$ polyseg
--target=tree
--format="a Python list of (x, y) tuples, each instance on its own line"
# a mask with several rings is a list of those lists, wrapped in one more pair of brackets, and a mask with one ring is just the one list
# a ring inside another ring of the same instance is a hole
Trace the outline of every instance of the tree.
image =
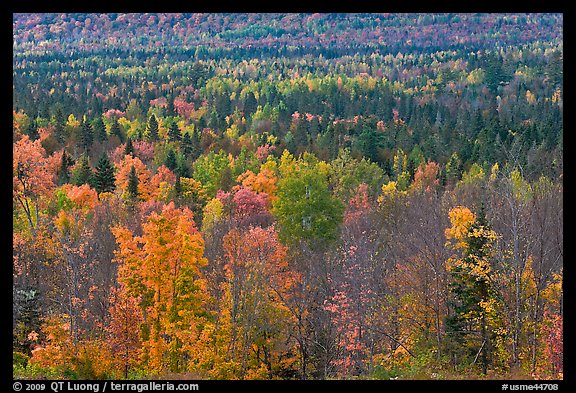
[(482, 368), (482, 372), (486, 376), (490, 360), (491, 342), (494, 331), (495, 309), (496, 301), (491, 282), (492, 269), (490, 263), (493, 252), (492, 246), (497, 237), (495, 232), (489, 228), (482, 205), (478, 217), (468, 209), (460, 207), (452, 209), (449, 214), (451, 219), (452, 227), (446, 230), (446, 237), (453, 242), (453, 247), (462, 253), (462, 258), (451, 258), (448, 262), (448, 270), (451, 277), (450, 289), (453, 297), (450, 303), (453, 313), (446, 318), (446, 326), (449, 344), (456, 346), (449, 349), (456, 364), (473, 365), (479, 358)]
[(80, 135), (81, 143), (86, 152), (87, 151), (88, 151), (92, 145), (94, 140), (94, 135), (92, 127), (89, 122), (85, 119), (84, 119), (81, 125), (81, 133)]
[(121, 143), (123, 143), (125, 138), (120, 125), (118, 121), (115, 117), (112, 123), (110, 131), (110, 135), (115, 135), (119, 139)]
[(105, 125), (103, 121), (101, 116), (97, 116), (92, 123), (92, 127), (94, 132), (95, 139), (100, 142), (104, 142), (108, 139), (108, 135), (106, 131)]
[(128, 178), (128, 182), (126, 192), (127, 190), (128, 199), (134, 201), (138, 200), (140, 194), (138, 189), (139, 184), (139, 180), (134, 165), (132, 165), (130, 171)]
[[(129, 155), (125, 155), (121, 163), (115, 164), (117, 169), (116, 174), (116, 188), (123, 191), (122, 192), (123, 197), (135, 197), (137, 192), (138, 197), (143, 200), (148, 200), (153, 193), (151, 185), (151, 174), (144, 163), (137, 157), (133, 157)], [(132, 172), (132, 167), (134, 167), (134, 175)], [(130, 187), (132, 187), (132, 191), (128, 191)], [(134, 184), (136, 184), (136, 188), (134, 188)]]
[(273, 204), (272, 213), (278, 218), (280, 239), (288, 243), (292, 243), (302, 240), (320, 245), (327, 241), (336, 239), (338, 228), (343, 216), (344, 206), (342, 202), (331, 195), (326, 175), (319, 170), (318, 165), (308, 167), (302, 165), (292, 173), (284, 175), (278, 182), (277, 199)]
[(96, 171), (94, 175), (94, 184), (95, 188), (98, 193), (107, 192), (112, 192), (116, 189), (115, 181), (114, 168), (107, 155), (104, 151), (98, 161), (96, 168)]
[(175, 171), (178, 165), (177, 161), (177, 157), (176, 154), (173, 149), (169, 149), (164, 163), (165, 166), (172, 171)]
[(64, 143), (66, 136), (65, 131), (66, 119), (61, 106), (59, 104), (56, 108), (54, 115), (54, 121), (55, 129), (54, 134), (60, 143)]
[(93, 180), (93, 172), (89, 162), (89, 157), (84, 153), (79, 159), (72, 172), (71, 179), (72, 184), (77, 185), (75, 186), (80, 186), (84, 184), (92, 184)]
[(54, 187), (53, 175), (50, 171), (44, 151), (39, 140), (32, 142), (26, 134), (13, 146), (13, 199), (17, 201), (24, 211), (28, 220), (31, 229), (33, 233), (39, 219), (39, 203), (42, 196), (47, 194)]
[(236, 360), (239, 364), (239, 379), (250, 378), (251, 374), (261, 378), (271, 378), (282, 371), (281, 359), (291, 352), (290, 339), (291, 326), (294, 322), (289, 311), (284, 303), (298, 276), (289, 270), (285, 247), (280, 244), (274, 226), (264, 229), (257, 227), (248, 229), (244, 234), (236, 230), (230, 231), (224, 238), (224, 247), (228, 261), (225, 266), (227, 296), (221, 306), (230, 316), (230, 326), (228, 331), (227, 351), (220, 355), (227, 360)]
[(176, 142), (181, 140), (181, 134), (178, 125), (175, 121), (172, 121), (169, 127), (168, 131), (168, 135), (169, 141)]
[(61, 185), (65, 184), (70, 182), (70, 177), (69, 168), (72, 164), (73, 166), (73, 161), (71, 157), (67, 154), (65, 150), (64, 150), (62, 154), (61, 162), (58, 173), (58, 184)]
[(135, 236), (129, 229), (119, 226), (112, 229), (119, 245), (114, 258), (119, 264), (117, 281), (126, 286), (127, 295), (139, 300), (139, 307), (143, 316), (143, 326), (141, 332), (143, 365), (152, 372), (181, 372), (194, 369), (205, 351), (200, 340), (202, 329), (208, 322), (208, 306), (209, 297), (204, 277), (200, 269), (209, 263), (203, 256), (204, 242), (196, 227), (190, 210), (186, 208), (179, 209), (171, 202), (161, 208), (161, 212), (152, 212), (142, 226), (142, 236)]
[(152, 142), (155, 142), (159, 140), (158, 128), (159, 130), (158, 122), (155, 115), (153, 114), (152, 114), (149, 119), (147, 126), (148, 135), (148, 139)]
[(128, 138), (126, 144), (124, 151), (124, 155), (132, 155), (134, 158), (135, 156), (135, 152), (134, 147), (132, 142), (132, 138)]
[(108, 339), (108, 343), (112, 353), (118, 358), (117, 363), (122, 370), (124, 378), (128, 378), (130, 369), (138, 364), (139, 353), (142, 344), (140, 335), (141, 325), (143, 321), (142, 311), (139, 306), (139, 298), (129, 295), (125, 285), (119, 285), (121, 286), (111, 293), (111, 306), (109, 310), (110, 317), (110, 321), (107, 327)]

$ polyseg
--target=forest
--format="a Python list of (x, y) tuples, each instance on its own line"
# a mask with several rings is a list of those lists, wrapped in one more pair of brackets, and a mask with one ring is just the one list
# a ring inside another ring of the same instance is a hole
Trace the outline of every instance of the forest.
[(13, 377), (20, 379), (177, 379), (218, 380), (563, 379), (563, 14), (355, 14), (17, 13), (13, 15), (13, 289)]

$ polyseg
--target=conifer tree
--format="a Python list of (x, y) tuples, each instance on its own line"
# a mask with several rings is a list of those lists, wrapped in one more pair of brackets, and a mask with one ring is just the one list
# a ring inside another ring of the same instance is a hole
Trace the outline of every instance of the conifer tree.
[(147, 130), (148, 128), (148, 136), (150, 141), (154, 142), (159, 140), (158, 131), (158, 123), (155, 115), (153, 113), (149, 118)]
[(132, 143), (132, 139), (128, 137), (124, 151), (124, 155), (132, 155), (134, 158), (135, 154), (135, 151)]
[(116, 189), (115, 182), (114, 168), (107, 155), (104, 151), (98, 161), (96, 168), (96, 171), (94, 175), (94, 184), (95, 188), (98, 193), (107, 192), (112, 192)]
[(86, 151), (90, 149), (94, 140), (94, 136), (93, 132), (92, 127), (88, 121), (84, 120), (82, 123), (81, 128), (81, 133), (80, 135), (81, 139), (81, 143), (83, 147)]
[(99, 115), (92, 123), (93, 130), (96, 140), (102, 142), (107, 140), (108, 139), (108, 135), (106, 131), (104, 123), (101, 117)]
[(65, 184), (70, 182), (70, 178), (69, 167), (73, 163), (72, 160), (64, 150), (63, 152), (61, 162), (58, 172), (58, 184), (61, 185)]
[(93, 174), (92, 169), (89, 162), (88, 156), (84, 153), (80, 158), (79, 165), (75, 169), (72, 174), (71, 183), (77, 186), (80, 186), (84, 184), (92, 185), (93, 179)]
[(170, 141), (179, 141), (181, 140), (181, 136), (180, 131), (176, 122), (172, 122), (170, 125), (168, 132), (168, 136)]
[(130, 200), (135, 201), (139, 198), (139, 194), (138, 189), (139, 180), (134, 165), (132, 165), (128, 180), (128, 185), (127, 189), (128, 195)]
[(172, 171), (174, 171), (177, 167), (177, 158), (175, 153), (173, 149), (170, 149), (168, 152), (165, 162), (166, 167)]
[(114, 120), (111, 126), (110, 134), (112, 135), (116, 135), (123, 144), (124, 138), (124, 136), (121, 130), (120, 125), (117, 119), (114, 119)]

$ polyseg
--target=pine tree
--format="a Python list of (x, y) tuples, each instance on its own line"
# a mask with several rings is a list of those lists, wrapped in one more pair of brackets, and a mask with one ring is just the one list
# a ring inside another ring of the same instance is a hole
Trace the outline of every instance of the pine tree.
[(172, 122), (170, 125), (168, 132), (168, 136), (170, 141), (179, 141), (181, 140), (181, 136), (180, 131), (176, 122)]
[(173, 149), (170, 149), (168, 152), (165, 162), (166, 167), (172, 171), (174, 171), (176, 169), (177, 165), (177, 158), (175, 153)]
[(158, 123), (155, 115), (153, 114), (152, 114), (149, 119), (148, 124), (148, 128), (147, 126), (148, 132), (149, 140), (153, 142), (157, 141), (159, 140), (158, 129)]
[(38, 126), (36, 120), (32, 120), (26, 132), (32, 141), (39, 139)]
[(120, 125), (117, 119), (114, 119), (114, 120), (111, 126), (110, 134), (118, 137), (121, 143), (125, 142), (124, 141), (124, 136), (120, 127)]
[(92, 127), (89, 122), (86, 119), (82, 122), (81, 127), (81, 133), (80, 135), (81, 139), (81, 143), (84, 149), (87, 151), (90, 149), (94, 140), (94, 136), (93, 132)]
[(103, 142), (107, 140), (108, 139), (108, 135), (106, 131), (104, 123), (101, 117), (99, 116), (93, 121), (92, 125), (94, 133), (94, 135), (97, 141)]
[(450, 285), (452, 298), (449, 304), (453, 312), (446, 318), (446, 325), (449, 350), (456, 359), (455, 363), (470, 365), (480, 360), (483, 374), (487, 373), (491, 345), (492, 327), (489, 321), (493, 316), (494, 310), (493, 306), (494, 298), (493, 290), (491, 286), (491, 267), (489, 261), (492, 255), (492, 245), (497, 235), (490, 229), (486, 219), (483, 204), (476, 218), (467, 208), (456, 208), (451, 211), (452, 229), (456, 228), (458, 222), (466, 221), (462, 217), (472, 217), (470, 225), (461, 232), (460, 238), (448, 234), (458, 232), (447, 230), (448, 237), (459, 241), (457, 247), (462, 250), (462, 259), (453, 260), (449, 270), (452, 279)]
[(60, 143), (64, 143), (65, 139), (65, 130), (64, 128), (66, 123), (66, 119), (62, 109), (59, 105), (55, 111), (54, 117), (55, 121), (55, 129), (54, 133), (56, 138)]
[(124, 151), (124, 155), (132, 155), (134, 158), (135, 156), (135, 151), (132, 143), (132, 139), (128, 137)]
[(114, 168), (107, 155), (104, 151), (98, 161), (96, 168), (96, 171), (94, 175), (94, 184), (95, 188), (98, 193), (107, 192), (113, 192), (115, 189), (115, 181)]
[(134, 165), (132, 165), (128, 180), (128, 185), (127, 190), (128, 196), (131, 201), (135, 201), (139, 199), (139, 195), (138, 188), (139, 180)]
[(73, 163), (71, 158), (67, 155), (66, 151), (63, 151), (61, 162), (58, 172), (58, 184), (61, 185), (65, 184), (70, 182), (69, 166)]
[(192, 143), (189, 132), (185, 132), (183, 135), (182, 140), (182, 151), (185, 156), (187, 156), (191, 155), (192, 151)]
[(73, 171), (71, 181), (73, 185), (80, 186), (86, 184), (92, 185), (93, 178), (93, 174), (92, 169), (90, 165), (89, 160), (87, 155), (83, 154), (80, 158), (79, 166)]

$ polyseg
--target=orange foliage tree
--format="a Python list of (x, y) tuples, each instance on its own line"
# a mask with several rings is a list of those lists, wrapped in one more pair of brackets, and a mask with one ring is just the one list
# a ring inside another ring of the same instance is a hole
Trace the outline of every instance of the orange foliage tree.
[(196, 227), (191, 211), (187, 208), (177, 209), (172, 202), (163, 207), (160, 213), (152, 212), (144, 223), (142, 236), (137, 236), (128, 229), (120, 226), (112, 229), (118, 244), (115, 260), (120, 264), (118, 271), (118, 281), (126, 286), (127, 296), (140, 299), (139, 306), (144, 318), (141, 331), (142, 348), (140, 361), (149, 371), (158, 373), (167, 371), (180, 372), (188, 369), (189, 364), (193, 364), (202, 350), (197, 346), (202, 327), (206, 322), (209, 297), (207, 291), (206, 282), (200, 269), (208, 263), (203, 256), (204, 242)]

